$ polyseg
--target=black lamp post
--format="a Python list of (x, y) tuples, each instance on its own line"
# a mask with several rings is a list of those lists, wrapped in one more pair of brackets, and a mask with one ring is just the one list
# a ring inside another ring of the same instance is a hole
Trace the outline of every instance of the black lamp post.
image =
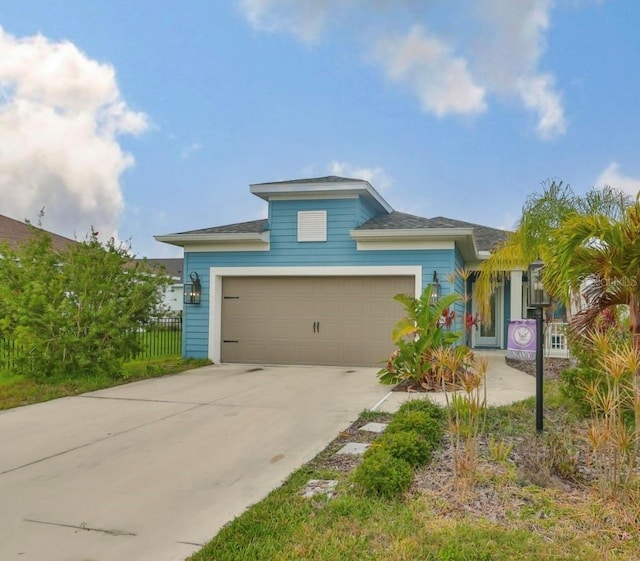
[(436, 269), (433, 272), (433, 279), (431, 285), (431, 292), (430, 303), (435, 304), (440, 297), (441, 289)]
[(201, 285), (197, 271), (190, 274), (191, 283), (185, 283), (184, 288), (184, 303), (189, 304), (200, 304), (201, 298)]
[(536, 328), (536, 431), (540, 433), (543, 431), (543, 320), (543, 309), (551, 304), (550, 297), (544, 289), (542, 278), (544, 263), (539, 259), (529, 266), (528, 270), (529, 292), (529, 307), (535, 308)]

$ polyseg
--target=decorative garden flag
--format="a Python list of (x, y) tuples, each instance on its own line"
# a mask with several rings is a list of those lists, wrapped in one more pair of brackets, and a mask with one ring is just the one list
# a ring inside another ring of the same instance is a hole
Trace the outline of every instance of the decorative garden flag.
[(536, 321), (527, 319), (509, 321), (508, 332), (507, 357), (518, 360), (533, 361), (536, 357)]

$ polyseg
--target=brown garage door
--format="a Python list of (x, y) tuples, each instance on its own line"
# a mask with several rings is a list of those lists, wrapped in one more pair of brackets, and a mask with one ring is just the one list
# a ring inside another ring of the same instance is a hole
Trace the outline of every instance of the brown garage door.
[(376, 277), (227, 277), (223, 280), (221, 361), (227, 362), (282, 364), (377, 365), (388, 357), (394, 348), (391, 339), (391, 328), (403, 314), (403, 307), (392, 299), (394, 295), (400, 293), (414, 294), (414, 277)]

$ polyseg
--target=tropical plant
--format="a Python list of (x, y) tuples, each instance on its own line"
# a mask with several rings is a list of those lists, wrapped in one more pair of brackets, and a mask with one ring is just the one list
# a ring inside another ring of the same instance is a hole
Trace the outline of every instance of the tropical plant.
[(604, 496), (610, 493), (625, 499), (630, 497), (632, 489), (638, 489), (633, 483), (638, 480), (637, 465), (640, 452), (640, 380), (637, 374), (640, 367), (640, 356), (628, 341), (624, 342), (614, 339), (610, 333), (590, 333), (594, 344), (593, 348), (599, 367), (599, 376), (585, 384), (586, 394), (591, 406), (592, 413), (587, 436), (591, 448), (602, 492)]
[[(525, 203), (515, 231), (510, 232), (505, 242), (495, 248), (491, 255), (483, 264), (475, 286), (474, 294), (483, 323), (491, 322), (489, 302), (496, 283), (500, 281), (512, 270), (526, 270), (529, 264), (540, 258), (546, 263), (545, 271), (551, 270), (556, 264), (557, 255), (554, 251), (556, 233), (569, 219), (594, 216), (604, 216), (615, 222), (623, 217), (630, 203), (630, 198), (620, 191), (609, 187), (602, 189), (592, 189), (584, 195), (577, 195), (569, 185), (554, 181), (544, 185), (542, 193), (532, 194)], [(579, 301), (579, 293), (564, 293), (564, 303), (569, 314)]]
[(459, 478), (465, 476), (471, 481), (476, 470), (479, 454), (479, 442), (484, 423), (486, 411), (486, 387), (485, 380), (488, 367), (488, 359), (475, 356), (473, 352), (465, 347), (456, 348), (440, 348), (433, 354), (442, 379), (446, 378), (448, 373), (456, 373), (457, 390), (450, 395), (445, 393), (452, 451), (454, 475)]
[(576, 215), (569, 217), (553, 234), (554, 243), (545, 251), (550, 264), (545, 267), (544, 282), (549, 291), (567, 303), (573, 294), (581, 293), (587, 305), (572, 319), (572, 328), (580, 334), (587, 333), (604, 311), (620, 305), (628, 306), (629, 321), (633, 347), (640, 354), (640, 195), (634, 203), (625, 208), (621, 216), (613, 217), (604, 214)]
[(428, 389), (438, 389), (439, 385), (436, 382), (437, 371), (433, 360), (433, 350), (454, 344), (459, 340), (460, 334), (443, 327), (443, 316), (452, 304), (461, 300), (461, 296), (455, 293), (445, 295), (432, 302), (432, 288), (429, 284), (419, 298), (403, 294), (396, 295), (394, 299), (402, 304), (407, 315), (399, 320), (392, 331), (392, 338), (397, 348), (384, 366), (378, 373), (381, 383), (392, 384), (407, 379)]

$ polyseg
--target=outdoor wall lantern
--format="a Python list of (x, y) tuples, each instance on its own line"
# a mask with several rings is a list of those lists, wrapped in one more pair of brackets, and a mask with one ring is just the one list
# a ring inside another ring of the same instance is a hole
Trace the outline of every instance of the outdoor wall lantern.
[(528, 267), (529, 297), (529, 307), (535, 308), (536, 330), (536, 431), (540, 434), (543, 430), (543, 349), (543, 323), (544, 307), (551, 306), (551, 299), (549, 295), (545, 290), (542, 281), (542, 276), (544, 264), (539, 258)]
[(198, 274), (197, 272), (191, 272), (190, 275), (191, 283), (185, 283), (184, 288), (184, 303), (189, 304), (200, 304), (201, 300), (201, 285)]
[(430, 302), (431, 304), (435, 304), (441, 296), (441, 288), (436, 269), (433, 272), (433, 279), (431, 285), (431, 289), (432, 289), (431, 293)]

